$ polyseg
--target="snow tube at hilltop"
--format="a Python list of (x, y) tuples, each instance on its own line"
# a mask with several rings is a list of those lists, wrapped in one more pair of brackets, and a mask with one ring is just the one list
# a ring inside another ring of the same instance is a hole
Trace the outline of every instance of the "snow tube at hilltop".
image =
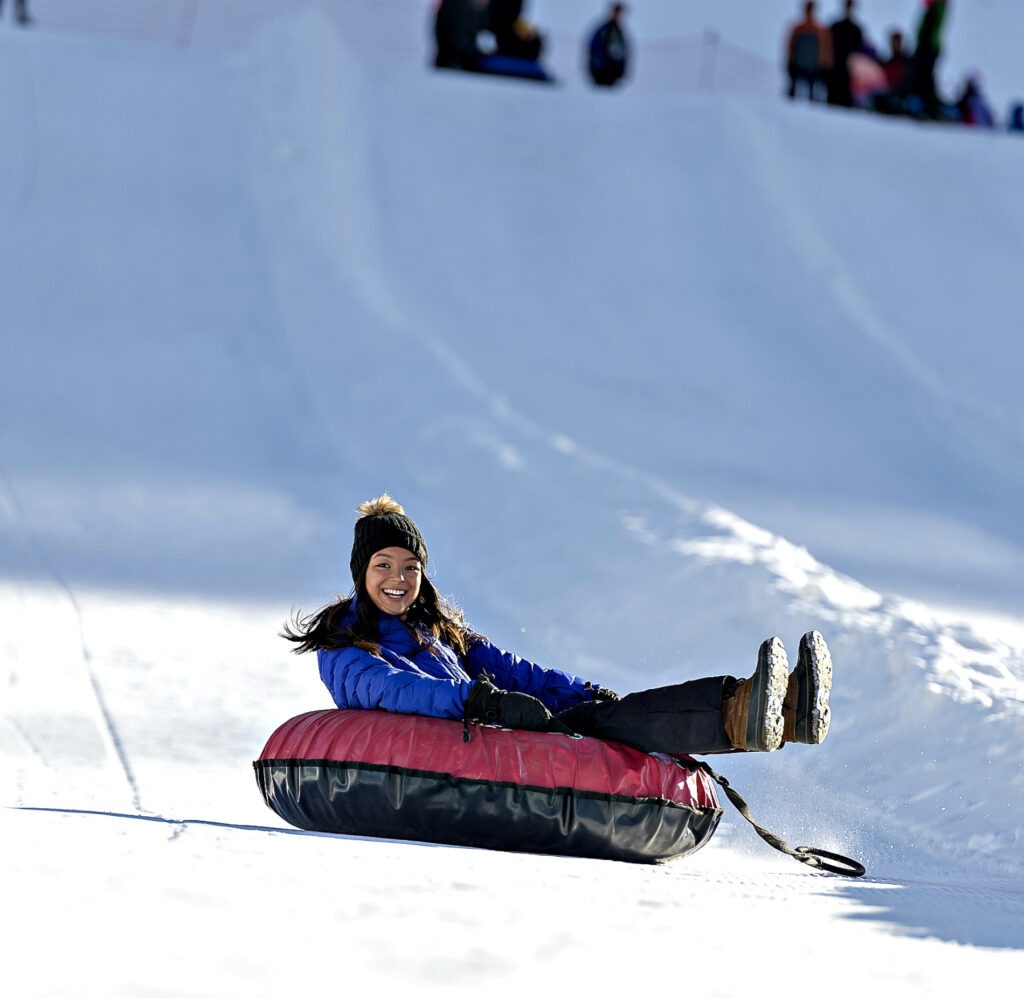
[(286, 721), (272, 734), (254, 766), (259, 787), (268, 806), (289, 824), (307, 830), (519, 851), (652, 863), (680, 858), (704, 845), (716, 829), (722, 813), (712, 779), (690, 759), (646, 754), (626, 746), (591, 738), (472, 725), (466, 742), (462, 722), (380, 711), (331, 709), (308, 712)]

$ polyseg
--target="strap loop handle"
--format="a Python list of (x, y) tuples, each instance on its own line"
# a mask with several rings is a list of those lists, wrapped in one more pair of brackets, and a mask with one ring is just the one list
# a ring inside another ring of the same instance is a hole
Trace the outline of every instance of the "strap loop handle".
[(794, 847), (778, 836), (757, 824), (752, 817), (748, 806), (743, 798), (733, 789), (725, 778), (713, 770), (707, 763), (695, 760), (697, 766), (708, 774), (725, 792), (727, 796), (739, 812), (752, 826), (760, 837), (774, 848), (811, 867), (828, 872), (851, 877), (865, 876), (866, 868), (857, 861), (839, 854), (808, 846)]

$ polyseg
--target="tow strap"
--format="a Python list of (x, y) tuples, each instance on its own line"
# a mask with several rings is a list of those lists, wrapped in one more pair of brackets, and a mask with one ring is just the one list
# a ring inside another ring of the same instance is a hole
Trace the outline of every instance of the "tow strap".
[(772, 847), (813, 868), (845, 876), (858, 877), (865, 875), (866, 869), (861, 863), (839, 854), (808, 846), (800, 846), (794, 847), (778, 836), (759, 825), (752, 817), (748, 805), (739, 793), (732, 788), (726, 778), (716, 772), (706, 762), (693, 760), (697, 766), (707, 773), (724, 791), (729, 799), (739, 812), (752, 826), (760, 837)]

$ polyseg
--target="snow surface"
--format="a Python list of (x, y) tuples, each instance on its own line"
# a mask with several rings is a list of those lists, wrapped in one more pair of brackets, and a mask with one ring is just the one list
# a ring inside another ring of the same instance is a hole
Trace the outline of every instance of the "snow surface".
[[(334, 5), (254, 2), (262, 16), (230, 43), (200, 44), (209, 4), (199, 4), (192, 45), (48, 28), (41, 0), (31, 32), (0, 24), (0, 590), (3, 901), (12, 923), (0, 937), (0, 981), (13, 996), (266, 996), (379, 985), (435, 992), (687, 987), (710, 995), (779, 994), (795, 985), (844, 994), (961, 995), (1024, 972), (1024, 444), (1021, 141), (1009, 135), (891, 121), (747, 94), (669, 92), (636, 85), (613, 94), (427, 72), (419, 41), (393, 50), (361, 43), (400, 3), (363, 3), (351, 22)], [(793, 842), (837, 850), (867, 864), (865, 880), (819, 875), (768, 848), (729, 805), (715, 838), (698, 854), (662, 868), (300, 833), (264, 807), (250, 767), (273, 728), (298, 712), (331, 705), (311, 658), (295, 658), (276, 633), (293, 609), (313, 610), (344, 589), (355, 504), (386, 489), (404, 503), (426, 534), (433, 577), (499, 645), (625, 691), (721, 671), (747, 674), (762, 637), (823, 630), (837, 662), (833, 728), (824, 746), (714, 759), (766, 826)], [(733, 28), (738, 4), (647, 2), (647, 36)], [(1024, 32), (1018, 3), (976, 2), (993, 60)], [(789, 4), (756, 5), (771, 43), (735, 38), (771, 60)], [(596, 6), (566, 0), (554, 29), (588, 24)]]

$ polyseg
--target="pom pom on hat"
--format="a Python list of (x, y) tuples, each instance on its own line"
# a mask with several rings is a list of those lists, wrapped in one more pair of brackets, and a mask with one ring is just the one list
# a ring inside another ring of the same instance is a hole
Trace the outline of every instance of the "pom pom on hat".
[(391, 546), (404, 548), (412, 552), (425, 569), (428, 557), (427, 546), (414, 521), (406, 515), (403, 507), (386, 493), (379, 497), (361, 503), (357, 509), (359, 516), (355, 524), (350, 566), (353, 579), (357, 584), (365, 573), (368, 562), (375, 552)]

